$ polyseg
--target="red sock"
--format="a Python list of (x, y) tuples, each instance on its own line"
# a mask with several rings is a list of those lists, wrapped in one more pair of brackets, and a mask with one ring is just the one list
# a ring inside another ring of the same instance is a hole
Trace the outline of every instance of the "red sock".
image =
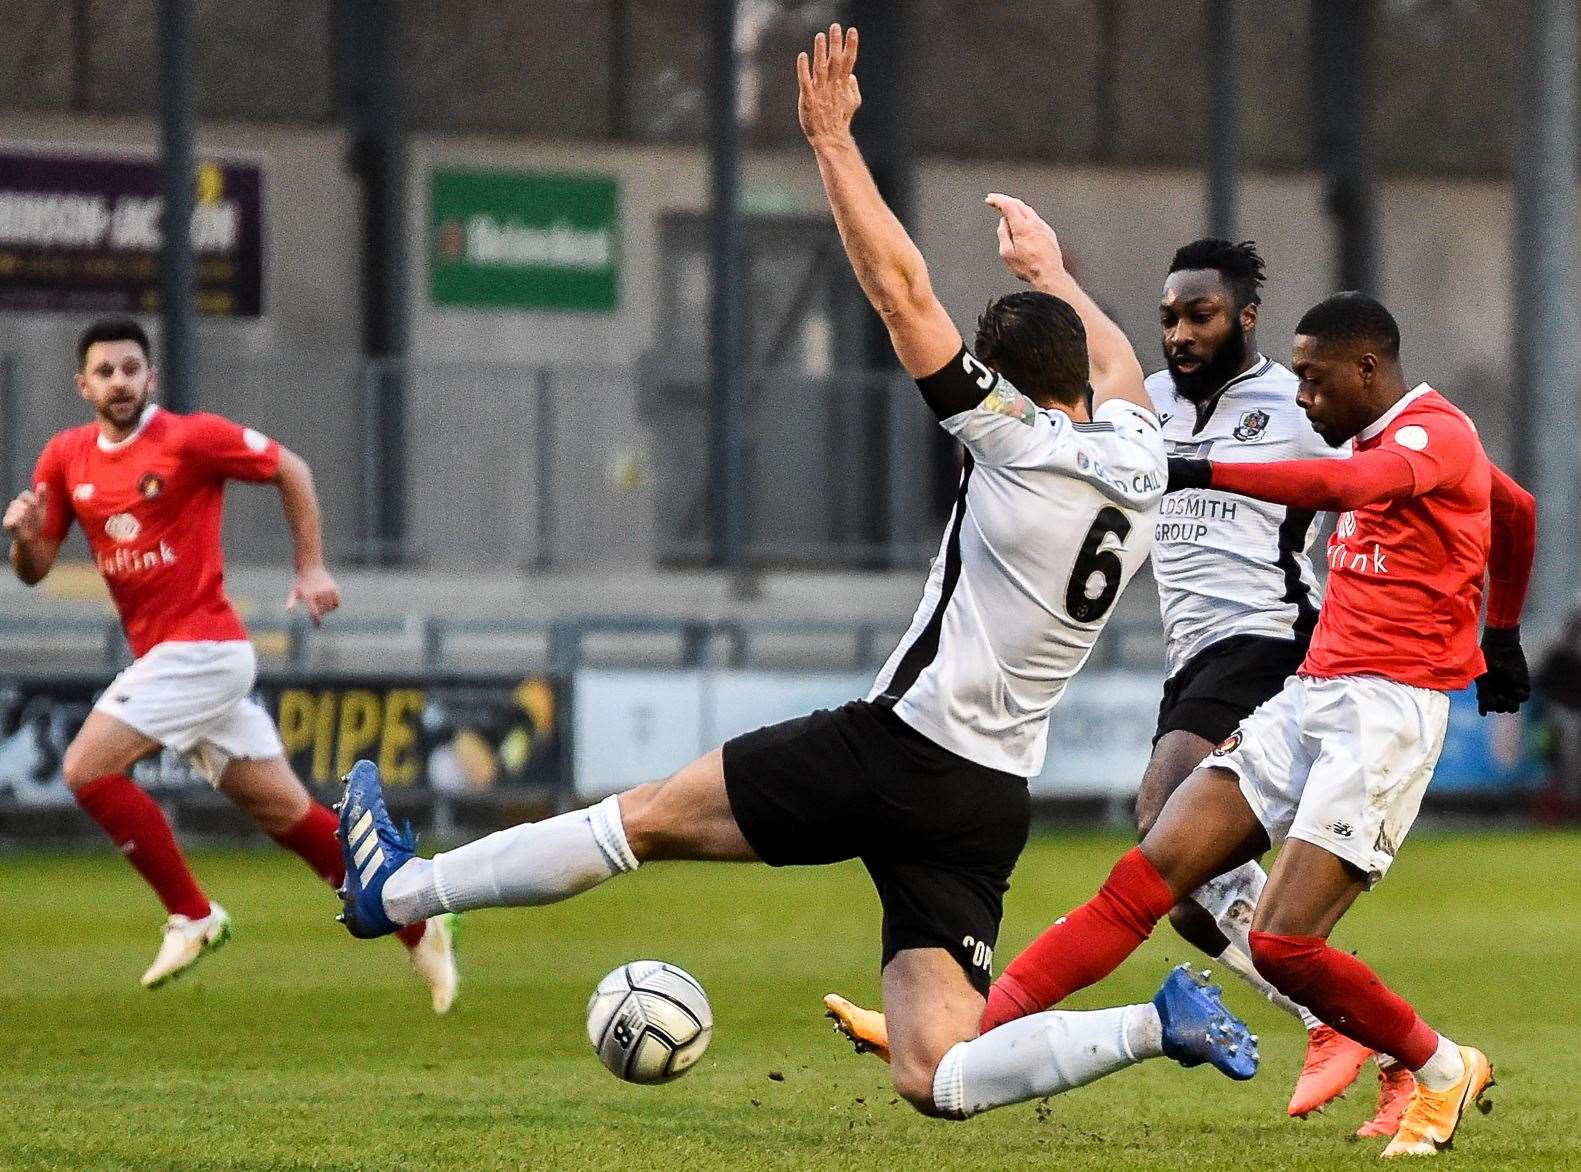
[[(299, 855), (322, 878), (333, 888), (339, 888), (344, 878), (344, 860), (337, 834), (338, 820), (331, 810), (314, 801), (304, 816), (286, 831), (272, 835), (277, 843)], [(424, 934), (426, 923), (420, 922), (400, 929), (396, 935), (407, 948), (414, 947)]]
[(1388, 988), (1367, 965), (1354, 956), (1332, 947), (1322, 937), (1281, 935), (1252, 931), (1249, 936), (1253, 960), (1258, 971), (1284, 995), (1309, 1009), (1332, 1028), (1383, 1055), (1392, 1056), (1414, 1072), (1426, 1063), (1437, 1049), (1438, 1034), (1422, 1020), (1411, 1005)]
[(125, 857), (152, 888), (170, 914), (180, 914), (196, 920), (208, 916), (211, 906), (189, 869), (165, 816), (151, 797), (124, 775), (113, 774), (98, 778), (76, 791), (74, 797), (83, 810), (103, 829)]
[(979, 1027), (984, 1032), (1025, 1015), (1056, 1005), (1071, 993), (1092, 984), (1109, 974), (1149, 936), (1153, 928), (1176, 902), (1167, 884), (1137, 847), (1120, 859), (1095, 897), (1057, 921), (1012, 961), (992, 987)]
[(338, 819), (329, 809), (316, 802), (311, 802), (308, 810), (298, 822), (285, 831), (271, 835), (278, 844), (300, 856), (312, 870), (333, 888), (339, 888), (344, 878), (343, 856), (337, 835)]

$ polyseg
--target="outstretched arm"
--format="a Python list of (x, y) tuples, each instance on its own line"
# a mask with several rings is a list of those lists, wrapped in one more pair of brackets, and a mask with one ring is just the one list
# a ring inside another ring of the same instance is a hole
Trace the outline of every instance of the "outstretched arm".
[(1023, 200), (993, 192), (984, 201), (1001, 215), (998, 231), (1000, 255), (1013, 274), (1038, 291), (1058, 297), (1077, 311), (1086, 333), (1094, 409), (1108, 399), (1122, 399), (1153, 411), (1153, 404), (1145, 389), (1142, 368), (1126, 335), (1098, 306), (1067, 271), (1058, 239), (1052, 228)]
[(314, 625), (319, 626), (323, 616), (340, 606), (340, 594), (337, 584), (324, 566), (320, 514), (312, 473), (306, 462), (282, 445), (279, 450), (279, 465), (274, 480), (279, 490), (285, 515), (292, 534), (294, 553), (295, 578), (286, 609), (293, 609), (299, 602), (304, 604)]
[(1169, 462), (1169, 490), (1212, 488), (1278, 504), (1318, 511), (1345, 512), (1378, 502), (1411, 496), (1415, 490), (1411, 466), (1406, 460), (1391, 450), (1376, 449), (1354, 454), (1349, 460), (1309, 459), (1257, 464), (1224, 463), (1198, 459), (1171, 458)]
[(926, 264), (902, 225), (884, 202), (850, 132), (851, 121), (862, 100), (853, 71), (857, 54), (858, 31), (835, 24), (815, 38), (813, 53), (798, 55), (798, 113), (801, 127), (813, 151), (836, 225), (860, 286), (886, 326), (899, 361), (915, 379), (935, 374), (955, 357), (963, 344), (959, 333), (932, 290)]

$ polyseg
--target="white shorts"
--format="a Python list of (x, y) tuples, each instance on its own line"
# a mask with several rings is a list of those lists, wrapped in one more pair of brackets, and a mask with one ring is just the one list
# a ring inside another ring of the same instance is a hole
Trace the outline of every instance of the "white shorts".
[(264, 759), (283, 755), (284, 749), (275, 726), (266, 711), (250, 697), (256, 675), (256, 654), (250, 640), (161, 643), (153, 648), (116, 676), (94, 706), (169, 749), (184, 754), (196, 770), (215, 787), (228, 764), (235, 759)]
[(1242, 793), (1275, 844), (1289, 837), (1317, 845), (1364, 872), (1369, 887), (1383, 877), (1415, 819), (1443, 745), (1449, 709), (1448, 695), (1373, 676), (1322, 678), (1294, 676), (1279, 693), (1257, 708), (1202, 764), (1235, 772)]

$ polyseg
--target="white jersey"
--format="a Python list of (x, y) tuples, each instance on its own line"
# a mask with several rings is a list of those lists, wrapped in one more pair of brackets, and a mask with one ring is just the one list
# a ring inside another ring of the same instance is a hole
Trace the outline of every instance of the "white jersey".
[[(1309, 553), (1315, 514), (1212, 489), (1176, 491), (1165, 498), (1155, 530), (1153, 561), (1165, 633), (1168, 675), (1173, 675), (1208, 645), (1238, 634), (1290, 640), (1309, 635), (1316, 621), (1319, 592)], [(1298, 378), (1283, 365), (1258, 355), (1253, 367), (1230, 381), (1201, 408), (1177, 394), (1168, 369), (1150, 375), (1145, 384), (1161, 417), (1168, 453), (1228, 463), (1255, 463), (1314, 458), (1345, 458), (1349, 447), (1334, 449), (1318, 436), (1295, 400)]]
[(985, 398), (975, 407), (940, 421), (965, 447), (967, 454), (957, 500), (911, 627), (876, 679), (867, 700), (890, 707), (909, 726), (966, 760), (1022, 777), (1036, 776), (1044, 765), (1050, 713), (1091, 650), (1117, 597), (1146, 558), (1168, 468), (1158, 423), (1151, 412), (1115, 399), (1097, 408), (1095, 422), (1080, 425), (1061, 412), (1037, 407), (967, 352), (959, 360)]

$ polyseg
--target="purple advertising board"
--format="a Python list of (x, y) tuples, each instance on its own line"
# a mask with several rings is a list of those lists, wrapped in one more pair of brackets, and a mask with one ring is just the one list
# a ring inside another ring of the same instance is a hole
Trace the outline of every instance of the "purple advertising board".
[[(159, 165), (154, 158), (82, 153), (42, 152), (0, 147), (0, 309), (64, 312), (104, 311), (153, 312), (160, 308), (159, 278), (163, 204)], [(196, 168), (192, 235), (197, 275), (196, 304), (202, 313), (256, 318), (262, 312), (262, 176), (258, 164), (224, 159), (202, 159)]]

